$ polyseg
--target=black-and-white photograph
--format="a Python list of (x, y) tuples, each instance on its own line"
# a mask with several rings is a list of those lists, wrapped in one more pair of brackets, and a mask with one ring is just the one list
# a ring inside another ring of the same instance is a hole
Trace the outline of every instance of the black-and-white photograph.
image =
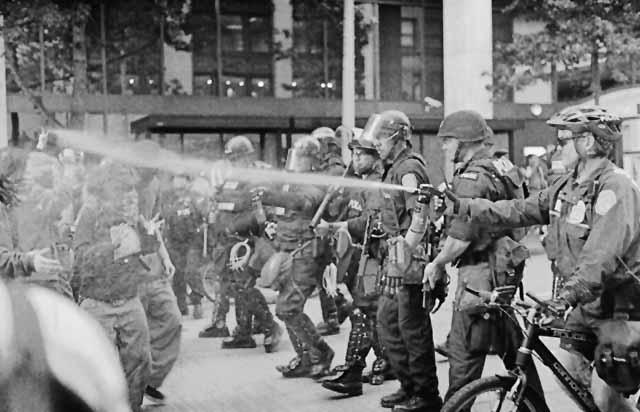
[(311, 412), (374, 411), (407, 412), (640, 412), (640, 0), (0, 0), (0, 412)]

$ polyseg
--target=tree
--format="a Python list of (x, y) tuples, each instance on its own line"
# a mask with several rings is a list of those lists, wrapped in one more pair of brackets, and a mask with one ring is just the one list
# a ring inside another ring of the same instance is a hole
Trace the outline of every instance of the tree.
[(1, 28), (6, 47), (5, 59), (7, 63), (7, 68), (10, 73), (14, 84), (9, 84), (9, 89), (19, 89), (28, 97), (41, 114), (45, 122), (51, 122), (60, 125), (53, 116), (44, 106), (41, 98), (33, 93), (34, 86), (30, 86), (37, 78), (36, 70), (40, 47), (38, 39), (40, 28), (46, 31), (47, 39), (45, 46), (50, 52), (51, 61), (55, 62), (55, 67), (61, 68), (67, 48), (63, 46), (61, 34), (69, 22), (68, 18), (55, 4), (48, 0), (9, 0), (0, 3), (0, 12), (4, 17), (4, 24)]
[[(526, 35), (514, 35), (513, 42), (497, 44), (495, 48), (494, 83), (495, 96), (500, 99), (509, 88), (520, 88), (538, 79), (548, 79), (551, 75), (549, 69), (562, 65), (566, 71), (570, 72), (588, 63), (590, 70), (590, 90), (597, 104), (601, 92), (602, 68), (609, 70), (618, 81), (625, 82), (634, 77), (629, 66), (629, 56), (632, 63), (640, 47), (640, 13), (628, 0), (515, 0), (504, 10), (529, 19), (542, 22), (544, 26), (540, 32)], [(526, 66), (525, 70), (518, 69)]]
[[(99, 27), (99, 11), (101, 1), (117, 12), (111, 16), (110, 25), (129, 35), (107, 39), (107, 48), (111, 55), (107, 62), (112, 65), (155, 49), (158, 55), (160, 47), (160, 23), (165, 24), (164, 40), (172, 44), (182, 46), (180, 32), (183, 16), (188, 10), (185, 0), (139, 0), (134, 2), (97, 0), (6, 0), (0, 3), (0, 12), (5, 16), (2, 31), (7, 47), (7, 65), (13, 81), (9, 86), (10, 90), (19, 90), (30, 98), (47, 122), (53, 122), (61, 126), (45, 108), (40, 97), (35, 92), (40, 86), (40, 63), (41, 45), (39, 41), (39, 30), (44, 30), (45, 75), (47, 84), (72, 80), (73, 107), (69, 127), (82, 127), (84, 106), (81, 100), (83, 96), (90, 92), (90, 80), (91, 66), (87, 50), (99, 51), (102, 46), (99, 33), (92, 32), (92, 28)], [(161, 66), (159, 60), (140, 59), (150, 64), (156, 64), (158, 72)], [(139, 44), (145, 40), (144, 48)], [(147, 33), (143, 38), (140, 33)]]
[[(335, 94), (340, 95), (342, 78), (343, 22), (343, 0), (291, 0), (294, 12), (294, 21), (293, 46), (289, 49), (284, 49), (276, 43), (276, 58), (292, 58), (294, 77), (296, 84), (295, 88), (287, 84), (282, 85), (288, 89), (295, 89), (297, 95), (302, 95), (306, 97), (323, 97), (329, 88), (324, 89), (318, 86), (328, 81), (331, 85), (329, 95)], [(364, 75), (364, 59), (361, 53), (362, 48), (368, 43), (367, 34), (370, 25), (365, 22), (362, 13), (356, 8), (355, 22), (356, 78), (356, 94), (363, 95), (364, 89), (362, 82)], [(325, 80), (325, 56), (327, 52), (326, 59), (327, 78)], [(325, 36), (327, 46), (325, 51)]]

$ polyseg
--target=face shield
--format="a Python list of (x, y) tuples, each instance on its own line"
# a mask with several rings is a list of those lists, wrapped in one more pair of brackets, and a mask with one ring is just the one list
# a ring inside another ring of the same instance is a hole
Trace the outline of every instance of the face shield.
[(370, 117), (361, 134), (359, 140), (370, 141), (376, 146), (377, 146), (396, 137), (400, 133), (400, 128), (392, 127), (388, 119), (378, 114), (375, 114)]
[(313, 170), (314, 163), (312, 157), (301, 154), (300, 150), (297, 150), (294, 148), (289, 149), (285, 167), (286, 170), (292, 172), (309, 172)]

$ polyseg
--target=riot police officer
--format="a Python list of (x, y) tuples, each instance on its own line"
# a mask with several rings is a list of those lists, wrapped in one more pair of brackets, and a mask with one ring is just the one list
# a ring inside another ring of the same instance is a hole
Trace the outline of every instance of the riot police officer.
[(423, 297), (421, 284), (422, 272), (426, 259), (426, 249), (422, 240), (426, 230), (426, 217), (422, 215), (424, 209), (419, 203), (418, 189), (420, 185), (429, 183), (424, 160), (411, 149), (411, 124), (404, 112), (389, 110), (370, 117), (359, 139), (371, 142), (376, 149), (384, 165), (383, 182), (415, 188), (414, 192), (381, 190), (379, 196), (379, 211), (375, 211), (372, 224), (379, 236), (384, 237), (385, 245), (381, 263), (383, 292), (378, 302), (377, 316), (379, 333), (394, 374), (399, 379), (401, 386), (400, 390), (381, 399), (381, 406), (399, 411), (438, 410), (442, 404), (438, 391), (432, 328), (429, 311), (422, 306)]
[[(451, 328), (447, 342), (449, 364), (449, 386), (445, 400), (466, 384), (480, 378), (487, 354), (497, 352), (509, 369), (513, 366), (520, 342), (519, 329), (503, 312), (487, 310), (481, 299), (467, 292), (467, 287), (477, 291), (504, 291), (503, 299), (510, 301), (520, 283), (525, 259), (530, 255), (525, 247), (517, 242), (525, 233), (502, 229), (497, 230), (472, 224), (461, 218), (450, 221), (446, 230), (447, 237), (442, 250), (424, 270), (428, 277), (433, 270), (443, 272), (445, 264), (454, 263), (458, 266), (458, 279)], [(441, 124), (438, 135), (442, 142), (445, 160), (457, 166), (453, 180), (453, 190), (459, 197), (484, 198), (492, 200), (524, 198), (523, 183), (517, 168), (506, 159), (494, 159), (490, 143), (492, 132), (480, 114), (473, 111), (462, 110), (448, 115)], [(538, 375), (532, 367), (528, 382), (543, 395)], [(499, 263), (508, 259), (497, 259), (497, 256), (512, 256), (511, 262), (505, 268)], [(493, 337), (490, 343), (483, 336)]]
[[(317, 237), (309, 225), (315, 211), (322, 201), (324, 193), (321, 188), (309, 185), (285, 185), (279, 190), (270, 189), (264, 191), (262, 201), (264, 205), (274, 207), (275, 218), (277, 225), (275, 244), (278, 250), (288, 255), (289, 265), (277, 279), (274, 287), (279, 291), (276, 303), (276, 314), (285, 324), (291, 341), (296, 352), (296, 357), (287, 365), (276, 368), (286, 377), (300, 377), (307, 376), (318, 378), (327, 375), (334, 352), (318, 333), (314, 324), (304, 312), (304, 305), (315, 288), (324, 268), (328, 262), (328, 246), (325, 239)], [(320, 164), (320, 144), (317, 139), (310, 136), (304, 136), (296, 141), (287, 158), (287, 169), (294, 172), (314, 172)]]
[[(253, 348), (256, 344), (252, 337), (253, 318), (260, 323), (260, 329), (265, 335), (264, 347), (267, 352), (271, 352), (277, 346), (281, 330), (268, 308), (265, 298), (255, 286), (258, 273), (256, 269), (238, 261), (234, 255), (233, 262), (230, 258), (235, 245), (239, 243), (247, 243), (257, 237), (261, 236), (263, 227), (254, 218), (250, 188), (247, 184), (229, 179), (223, 182), (217, 182), (214, 211), (209, 222), (215, 245), (212, 258), (220, 280), (220, 291), (218, 297), (221, 301), (213, 320), (213, 325), (200, 333), (201, 337), (208, 337), (225, 325), (228, 308), (228, 297), (231, 293), (235, 298), (235, 311), (238, 326), (232, 337), (222, 343), (222, 349)], [(251, 158), (255, 152), (250, 140), (244, 136), (235, 136), (225, 144), (225, 157), (235, 167), (265, 167)]]
[[(356, 240), (360, 242), (363, 250), (351, 252), (351, 262), (345, 269), (349, 278), (346, 282), (354, 301), (354, 308), (350, 316), (351, 326), (344, 365), (336, 368), (341, 374), (335, 379), (323, 382), (323, 387), (341, 393), (359, 396), (362, 392), (363, 371), (368, 353), (372, 348), (376, 356), (371, 373), (365, 380), (374, 385), (381, 385), (390, 369), (378, 335), (376, 314), (379, 295), (378, 283), (380, 279), (381, 239), (375, 236), (371, 222), (371, 211), (380, 209), (378, 192), (369, 190), (352, 190), (347, 193), (349, 198), (346, 227)], [(349, 145), (352, 151), (352, 161), (355, 174), (368, 181), (380, 181), (383, 170), (379, 156), (371, 141), (354, 140)], [(346, 266), (339, 260), (348, 258), (350, 252), (337, 250), (339, 266)], [(342, 242), (338, 239), (339, 249)]]
[[(640, 319), (635, 303), (640, 296), (640, 288), (634, 272), (640, 259), (640, 228), (637, 223), (640, 210), (640, 191), (635, 183), (608, 159), (621, 135), (620, 127), (621, 119), (600, 107), (569, 108), (551, 118), (547, 123), (558, 130), (557, 141), (560, 147), (562, 163), (571, 172), (553, 183), (550, 187), (526, 199), (492, 202), (486, 199), (453, 199), (447, 210), (479, 224), (515, 227), (549, 224), (545, 247), (550, 257), (555, 259), (557, 269), (567, 280), (559, 294), (559, 299), (552, 303), (559, 312), (570, 306), (574, 308), (569, 314), (565, 323), (566, 328), (596, 335), (600, 327), (609, 326), (605, 333), (599, 332), (599, 340), (614, 340), (614, 350), (609, 349), (608, 364), (602, 371), (605, 378), (611, 378), (610, 373), (616, 376), (616, 368), (628, 368), (630, 357), (624, 351), (640, 340), (637, 332), (631, 334), (624, 321), (618, 322), (611, 318), (635, 320)], [(560, 346), (571, 352), (564, 352), (564, 366), (586, 386), (590, 384), (597, 406), (604, 411), (635, 410), (623, 396), (607, 385), (617, 383), (637, 390), (640, 381), (628, 381), (635, 374), (626, 373), (626, 382), (602, 380), (595, 376), (591, 379), (590, 361), (594, 359), (594, 352), (602, 354), (593, 344), (563, 339)], [(615, 333), (619, 325), (625, 330), (621, 336)], [(603, 359), (596, 357), (596, 367)]]
[[(343, 176), (345, 172), (345, 166), (342, 159), (341, 150), (341, 137), (338, 137), (335, 131), (329, 127), (323, 126), (312, 131), (311, 136), (318, 139), (321, 144), (322, 160), (317, 172), (333, 176)], [(318, 324), (317, 328), (320, 334), (324, 336), (339, 334), (340, 324), (345, 320), (348, 315), (349, 309), (345, 298), (338, 289), (336, 297), (329, 296), (323, 287), (319, 278), (319, 292), (323, 321)], [(338, 206), (334, 207), (329, 207), (324, 214), (326, 219), (333, 221), (338, 217), (336, 212), (342, 208)], [(331, 203), (336, 203), (337, 199), (333, 199)]]

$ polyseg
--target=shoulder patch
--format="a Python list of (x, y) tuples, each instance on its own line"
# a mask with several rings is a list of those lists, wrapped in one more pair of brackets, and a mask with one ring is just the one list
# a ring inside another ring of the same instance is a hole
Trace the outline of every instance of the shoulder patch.
[(611, 208), (617, 203), (617, 198), (615, 193), (611, 190), (602, 190), (598, 196), (595, 206), (595, 212), (600, 215), (604, 215), (608, 213)]
[(464, 179), (470, 180), (477, 181), (478, 179), (479, 174), (476, 172), (464, 172), (459, 175), (459, 178)]
[(495, 167), (499, 174), (504, 175), (512, 169), (514, 168), (514, 165), (509, 160), (504, 158), (500, 158), (493, 161), (492, 162), (493, 166)]
[(413, 188), (417, 188), (418, 186), (418, 182), (415, 174), (411, 173), (406, 173), (408, 174), (403, 175), (401, 179), (401, 182), (403, 186)]

